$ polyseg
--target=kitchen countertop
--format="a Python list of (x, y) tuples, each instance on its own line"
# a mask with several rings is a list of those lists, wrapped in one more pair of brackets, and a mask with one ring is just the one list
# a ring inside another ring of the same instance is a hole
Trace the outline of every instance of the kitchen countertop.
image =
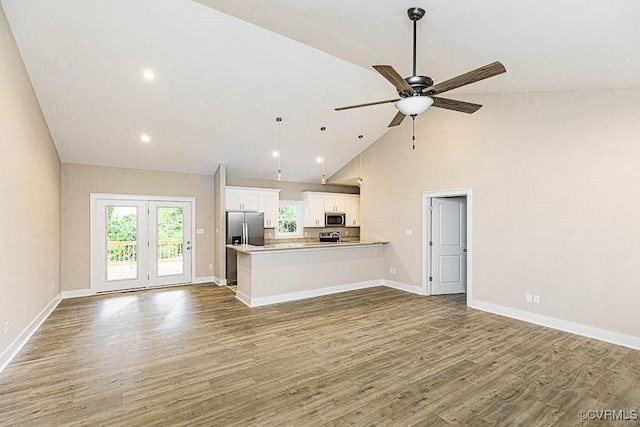
[(234, 249), (239, 252), (248, 254), (263, 253), (275, 251), (294, 250), (307, 250), (328, 249), (332, 249), (350, 247), (354, 247), (380, 245), (389, 243), (385, 241), (361, 241), (329, 242), (315, 242), (293, 243), (280, 243), (261, 246), (247, 245), (226, 245), (227, 248)]

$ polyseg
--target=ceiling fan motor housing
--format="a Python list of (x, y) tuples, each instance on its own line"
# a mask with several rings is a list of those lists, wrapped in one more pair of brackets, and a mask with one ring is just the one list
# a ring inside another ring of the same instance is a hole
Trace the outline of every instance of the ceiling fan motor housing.
[[(425, 89), (432, 86), (434, 82), (430, 77), (424, 76), (410, 76), (404, 80), (414, 89), (416, 93), (421, 93)], [(403, 96), (403, 92), (399, 95)], [(406, 93), (404, 96), (407, 96)]]

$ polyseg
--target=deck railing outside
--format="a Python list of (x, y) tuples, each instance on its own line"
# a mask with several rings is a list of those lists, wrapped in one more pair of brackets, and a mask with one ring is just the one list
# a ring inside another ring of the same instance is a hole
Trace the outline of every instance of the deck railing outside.
[[(109, 265), (127, 263), (135, 263), (137, 260), (137, 241), (125, 241), (123, 242), (108, 242), (108, 261)], [(172, 261), (183, 258), (183, 244), (182, 240), (158, 240), (158, 253), (157, 257), (158, 261)]]

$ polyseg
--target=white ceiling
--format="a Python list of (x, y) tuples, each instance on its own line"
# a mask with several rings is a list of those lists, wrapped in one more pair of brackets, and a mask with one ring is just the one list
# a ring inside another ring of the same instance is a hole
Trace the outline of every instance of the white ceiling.
[[(370, 68), (372, 64), (392, 64), (403, 76), (411, 73), (411, 25), (406, 16), (408, 6), (421, 6), (428, 14), (419, 24), (418, 72), (440, 81), (497, 60), (504, 63), (509, 73), (465, 88), (459, 92), (487, 92), (640, 87), (639, 25), (640, 3), (635, 0), (594, 1), (590, 0), (484, 0), (349, 0), (302, 1), (298, 0), (197, 0), (207, 6), (188, 0), (1, 0), (63, 162), (67, 162), (210, 174), (222, 162), (234, 176), (274, 179), (277, 161), (270, 156), (274, 149), (282, 150), (282, 167), (285, 180), (317, 182), (322, 169), (314, 160), (322, 151), (320, 126), (325, 126), (326, 175), (334, 172), (382, 135), (395, 112), (392, 104), (334, 113), (335, 106), (392, 98), (395, 94), (393, 87)], [(144, 67), (153, 69), (157, 77), (152, 83), (141, 78)], [(151, 144), (139, 142), (142, 131), (151, 134)], [(282, 116), (281, 137), (277, 138), (276, 116)], [(482, 110), (466, 119), (481, 119)], [(428, 111), (419, 119), (428, 121)]]

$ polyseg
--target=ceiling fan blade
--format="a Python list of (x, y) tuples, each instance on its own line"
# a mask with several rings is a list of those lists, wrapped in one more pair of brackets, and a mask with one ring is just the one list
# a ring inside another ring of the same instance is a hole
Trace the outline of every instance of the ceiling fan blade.
[(438, 94), (463, 86), (483, 80), (506, 72), (506, 67), (498, 61), (495, 62), (445, 81), (437, 84), (425, 90), (426, 94)]
[(436, 97), (431, 97), (434, 101), (433, 106), (450, 110), (471, 114), (475, 112), (480, 109), (482, 105), (462, 101)]
[(340, 111), (350, 109), (363, 107), (368, 106), (381, 104), (386, 103), (396, 102), (400, 99), (393, 99), (389, 100), (379, 101), (361, 104), (342, 107), (335, 108), (335, 111)]
[(392, 66), (388, 65), (374, 65), (373, 68), (377, 71), (390, 82), (395, 86), (398, 92), (404, 92), (408, 94), (414, 94), (415, 92), (413, 88), (406, 82)]
[(394, 127), (400, 125), (406, 116), (406, 115), (399, 111), (394, 117), (388, 126), (389, 127)]

